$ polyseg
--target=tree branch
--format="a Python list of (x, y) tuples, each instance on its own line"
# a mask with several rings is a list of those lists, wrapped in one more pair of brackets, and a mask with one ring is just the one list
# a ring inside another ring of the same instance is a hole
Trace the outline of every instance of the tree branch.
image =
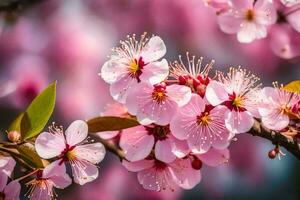
[(45, 0), (1, 0), (0, 3), (0, 12), (9, 12), (22, 10), (31, 6), (37, 3), (44, 1)]
[(278, 145), (283, 147), (297, 158), (300, 160), (300, 145), (296, 140), (290, 139), (286, 137), (279, 132), (273, 131), (263, 126), (262, 125), (259, 121), (255, 120), (255, 122), (252, 128), (249, 132), (249, 134), (251, 134), (254, 136), (256, 136), (264, 138), (270, 141), (275, 145)]

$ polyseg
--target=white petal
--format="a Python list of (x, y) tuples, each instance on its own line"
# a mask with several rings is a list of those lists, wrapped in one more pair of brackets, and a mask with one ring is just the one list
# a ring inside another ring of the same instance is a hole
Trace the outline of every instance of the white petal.
[(100, 143), (91, 143), (93, 144), (80, 145), (75, 147), (74, 150), (77, 158), (83, 159), (90, 162), (94, 164), (96, 164), (100, 162), (104, 159), (106, 152), (105, 147)]
[(68, 145), (73, 146), (77, 144), (78, 144), (86, 139), (88, 135), (88, 126), (86, 122), (81, 120), (77, 120), (73, 122), (72, 122), (65, 132), (66, 136), (66, 140)]

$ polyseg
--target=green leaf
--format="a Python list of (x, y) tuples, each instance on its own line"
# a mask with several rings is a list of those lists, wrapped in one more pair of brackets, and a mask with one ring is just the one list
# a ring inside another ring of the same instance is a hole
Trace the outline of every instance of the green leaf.
[(297, 80), (293, 81), (284, 86), (283, 88), (288, 91), (293, 92), (300, 93), (300, 80)]
[(23, 160), (30, 165), (35, 168), (43, 168), (48, 164), (46, 160), (41, 159), (36, 152), (34, 147), (33, 145), (29, 143), (27, 143), (20, 145), (16, 146), (16, 148), (20, 154)]
[(138, 121), (134, 119), (130, 118), (121, 117), (109, 116), (104, 116), (102, 117), (98, 117), (87, 121), (88, 126), (90, 134), (91, 133), (93, 133), (107, 131), (116, 131), (128, 128), (134, 127), (139, 125)]
[(38, 135), (44, 128), (52, 114), (55, 106), (56, 94), (56, 82), (55, 82), (51, 84), (34, 99), (28, 107), (26, 111), (24, 113), (23, 117), (21, 121), (21, 131), (22, 139), (25, 140), (32, 138)]
[(18, 115), (16, 119), (15, 117), (15, 119), (10, 125), (8, 131), (16, 131), (21, 132), (21, 122), (24, 115), (24, 113), (22, 113)]

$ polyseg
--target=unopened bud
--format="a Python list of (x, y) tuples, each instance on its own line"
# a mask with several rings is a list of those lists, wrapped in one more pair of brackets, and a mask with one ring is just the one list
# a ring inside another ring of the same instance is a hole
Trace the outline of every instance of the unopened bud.
[(200, 170), (202, 167), (202, 161), (196, 157), (195, 157), (193, 161), (191, 162), (192, 168), (196, 170)]
[(268, 156), (270, 159), (274, 159), (275, 158), (277, 154), (275, 150), (274, 149), (270, 151), (269, 150)]
[(9, 131), (7, 136), (9, 140), (9, 141), (14, 142), (18, 142), (20, 140), (21, 134), (17, 131), (10, 131), (10, 133)]

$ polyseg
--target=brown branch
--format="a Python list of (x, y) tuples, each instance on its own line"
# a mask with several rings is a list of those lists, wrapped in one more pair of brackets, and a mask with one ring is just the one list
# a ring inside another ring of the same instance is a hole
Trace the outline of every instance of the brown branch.
[(251, 135), (256, 136), (264, 138), (270, 141), (275, 145), (278, 145), (283, 147), (297, 158), (300, 160), (300, 144), (296, 141), (292, 139), (290, 139), (286, 137), (280, 133), (275, 131), (270, 130), (263, 126), (262, 125), (259, 121), (255, 120), (254, 126), (252, 128), (249, 133), (249, 134), (253, 134)]

